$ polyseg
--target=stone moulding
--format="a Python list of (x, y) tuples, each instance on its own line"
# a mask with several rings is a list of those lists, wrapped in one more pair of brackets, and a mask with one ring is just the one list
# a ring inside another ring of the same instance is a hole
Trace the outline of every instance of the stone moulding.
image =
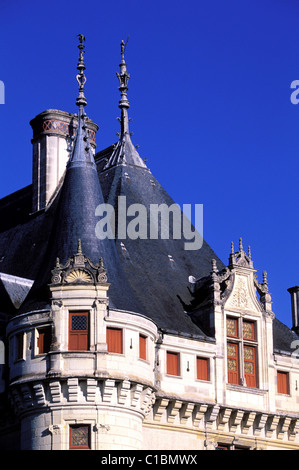
[(242, 439), (250, 438), (268, 441), (279, 441), (284, 445), (291, 444), (298, 439), (299, 425), (299, 415), (293, 415), (287, 416), (281, 413), (260, 412), (230, 407), (213, 403), (206, 403), (178, 400), (173, 397), (159, 396), (152, 387), (126, 379), (70, 377), (63, 379), (57, 379), (11, 384), (10, 399), (19, 416), (29, 413), (39, 412), (44, 406), (48, 409), (67, 406), (89, 407), (94, 404), (97, 408), (110, 406), (137, 412), (141, 414), (146, 425), (172, 426), (192, 431), (216, 433), (220, 435), (224, 433)]

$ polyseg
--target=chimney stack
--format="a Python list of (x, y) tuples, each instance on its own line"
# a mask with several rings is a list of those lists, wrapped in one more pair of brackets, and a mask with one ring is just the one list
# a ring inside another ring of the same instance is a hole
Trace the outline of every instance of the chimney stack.
[(299, 333), (299, 286), (295, 286), (293, 287), (288, 289), (288, 291), (291, 295), (292, 315), (292, 328), (298, 335)]
[[(33, 137), (32, 141), (33, 147), (33, 192), (32, 211), (35, 212), (46, 208), (58, 185), (65, 171), (73, 146), (73, 138), (76, 134), (78, 123), (78, 116), (62, 111), (50, 109), (41, 113), (31, 120), (30, 124), (33, 130)], [(98, 127), (93, 121), (87, 118), (86, 122), (89, 139), (93, 154), (96, 148), (95, 137)]]

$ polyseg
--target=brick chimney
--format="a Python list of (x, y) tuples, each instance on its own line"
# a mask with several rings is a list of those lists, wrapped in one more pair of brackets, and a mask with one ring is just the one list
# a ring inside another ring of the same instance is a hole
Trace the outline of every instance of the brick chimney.
[(293, 287), (288, 289), (288, 291), (291, 295), (292, 315), (292, 328), (298, 335), (299, 331), (299, 286), (295, 286)]
[[(30, 124), (33, 130), (33, 137), (32, 141), (33, 147), (33, 192), (32, 211), (35, 212), (40, 210), (46, 208), (58, 185), (65, 171), (73, 146), (73, 138), (76, 133), (78, 122), (77, 115), (72, 114), (62, 111), (50, 109), (41, 113), (31, 120)], [(93, 121), (87, 118), (87, 127), (91, 148), (94, 154), (96, 149), (95, 137), (98, 127)]]

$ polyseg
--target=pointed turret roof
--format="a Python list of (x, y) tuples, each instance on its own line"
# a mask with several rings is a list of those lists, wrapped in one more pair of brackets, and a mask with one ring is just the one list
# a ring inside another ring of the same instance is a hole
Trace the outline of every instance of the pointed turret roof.
[(97, 221), (96, 210), (104, 201), (93, 155), (90, 145), (87, 131), (85, 107), (87, 103), (84, 93), (84, 86), (86, 79), (84, 72), (85, 67), (83, 59), (84, 47), (84, 35), (79, 35), (80, 43), (78, 47), (80, 51), (78, 67), (79, 73), (76, 78), (79, 84), (79, 95), (76, 102), (79, 108), (78, 117), (78, 126), (72, 154), (67, 166), (64, 181), (57, 199), (54, 203), (55, 209), (53, 228), (49, 239), (47, 251), (40, 272), (29, 296), (21, 309), (45, 307), (49, 302), (48, 288), (51, 278), (51, 272), (55, 266), (57, 257), (63, 265), (72, 256), (77, 253), (78, 240), (81, 239), (82, 253), (96, 265), (102, 257), (109, 281), (111, 285), (109, 292), (110, 305), (115, 306), (116, 300), (118, 308), (136, 311), (140, 311), (140, 306), (136, 305), (130, 290), (126, 283), (118, 257), (114, 241), (108, 238), (101, 240), (97, 237), (96, 230)]

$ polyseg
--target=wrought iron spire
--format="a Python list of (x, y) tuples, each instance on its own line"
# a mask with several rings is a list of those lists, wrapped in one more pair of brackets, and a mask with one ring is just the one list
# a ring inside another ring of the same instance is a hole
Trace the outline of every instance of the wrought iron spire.
[(121, 118), (118, 118), (121, 124), (121, 130), (118, 141), (104, 168), (106, 170), (116, 165), (126, 165), (142, 167), (147, 169), (145, 162), (141, 158), (131, 140), (131, 135), (129, 131), (129, 121), (128, 114), (129, 102), (127, 98), (128, 83), (130, 76), (127, 71), (127, 67), (124, 56), (126, 47), (128, 42), (128, 38), (126, 42), (122, 41), (121, 44), (121, 54), (120, 73), (116, 74), (120, 83), (119, 89), (121, 93), (121, 98), (119, 102), (119, 107), (121, 110)]
[(77, 69), (79, 72), (76, 77), (79, 87), (79, 95), (76, 101), (77, 106), (79, 106), (81, 112), (78, 114), (82, 114), (82, 112), (87, 103), (87, 101), (84, 94), (84, 86), (86, 82), (86, 77), (84, 73), (85, 68), (84, 57), (84, 53), (85, 45), (83, 44), (85, 41), (85, 36), (81, 34), (78, 35), (79, 39), (79, 43), (78, 47), (80, 52), (79, 53), (79, 59), (77, 67)]
[(83, 44), (85, 41), (85, 36), (79, 33), (79, 58), (77, 68), (79, 72), (76, 77), (79, 87), (79, 94), (76, 103), (79, 108), (78, 117), (78, 126), (73, 151), (68, 166), (82, 166), (89, 165), (96, 168), (90, 144), (86, 122), (87, 116), (84, 109), (87, 104), (87, 101), (84, 94), (84, 86), (86, 82), (86, 77), (84, 73), (85, 68), (84, 57), (84, 53), (85, 45)]
[(129, 122), (127, 109), (129, 108), (129, 102), (127, 98), (128, 83), (130, 76), (127, 71), (127, 67), (124, 56), (125, 50), (128, 42), (127, 38), (126, 44), (122, 39), (121, 46), (121, 54), (120, 73), (117, 72), (117, 76), (119, 80), (120, 84), (119, 89), (121, 93), (121, 98), (119, 102), (119, 107), (121, 110), (121, 120), (120, 118), (121, 126), (121, 135), (126, 134), (124, 133), (129, 133), (129, 126), (128, 122)]

